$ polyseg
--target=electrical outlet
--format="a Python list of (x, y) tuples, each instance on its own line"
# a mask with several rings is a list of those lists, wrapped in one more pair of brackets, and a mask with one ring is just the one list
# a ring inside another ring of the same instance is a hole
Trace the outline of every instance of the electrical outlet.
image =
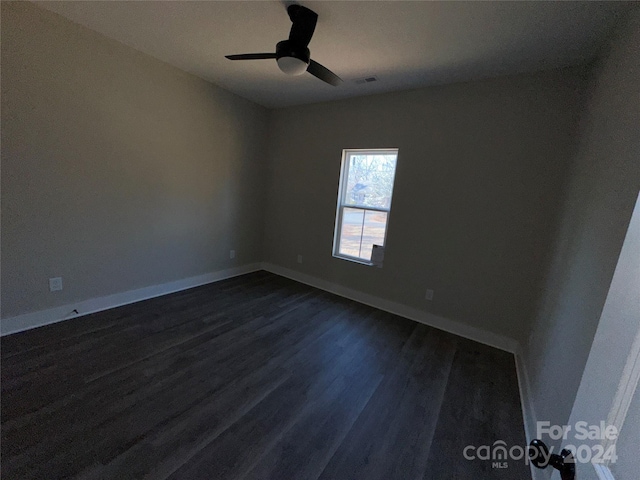
[(63, 277), (56, 277), (54, 278), (50, 278), (49, 280), (49, 284), (50, 292), (59, 291), (63, 289), (62, 278)]
[(236, 254), (235, 250), (230, 250), (229, 258), (232, 259), (234, 259)]
[(426, 293), (425, 298), (430, 301), (433, 300), (434, 292), (435, 291), (431, 289), (427, 289)]
[(297, 257), (297, 263), (298, 263), (302, 264), (303, 262), (303, 258), (301, 254), (298, 254)]

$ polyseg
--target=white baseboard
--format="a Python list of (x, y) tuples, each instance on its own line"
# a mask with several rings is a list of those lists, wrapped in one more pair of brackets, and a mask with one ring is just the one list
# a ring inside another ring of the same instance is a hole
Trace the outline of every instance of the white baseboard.
[(518, 349), (518, 343), (511, 338), (493, 333), (408, 306), (371, 295), (340, 285), (270, 263), (262, 263), (262, 269), (335, 294), (411, 320), (419, 322), (453, 334), (515, 354)]
[[(516, 369), (524, 422), (524, 426), (527, 446), (537, 436), (537, 417), (532, 399), (531, 388), (528, 372), (523, 350), (519, 344), (515, 353)], [(530, 464), (531, 474), (533, 480), (542, 480), (548, 478), (548, 473), (543, 475), (543, 470), (537, 468)]]
[(75, 303), (1, 319), (0, 324), (0, 336), (8, 335), (50, 324), (132, 303), (176, 292), (260, 270), (262, 266), (258, 263), (250, 264), (166, 283), (81, 301)]

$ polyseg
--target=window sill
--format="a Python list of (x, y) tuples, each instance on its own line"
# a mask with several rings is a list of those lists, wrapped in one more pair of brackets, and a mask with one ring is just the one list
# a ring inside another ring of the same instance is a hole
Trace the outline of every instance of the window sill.
[(333, 254), (333, 257), (339, 259), (348, 261), (366, 266), (375, 266), (372, 262), (361, 259), (354, 257), (345, 256), (343, 255)]

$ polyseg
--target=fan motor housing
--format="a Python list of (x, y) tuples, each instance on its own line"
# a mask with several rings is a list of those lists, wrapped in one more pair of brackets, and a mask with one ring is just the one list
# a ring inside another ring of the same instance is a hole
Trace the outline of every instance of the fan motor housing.
[(296, 58), (304, 62), (308, 65), (310, 61), (310, 51), (307, 47), (303, 47), (297, 46), (293, 44), (288, 40), (284, 40), (277, 43), (276, 48), (276, 59), (279, 59), (283, 57), (291, 57)]
[(310, 62), (310, 52), (308, 48), (297, 45), (287, 39), (278, 43), (276, 47), (276, 58), (278, 66), (282, 72), (288, 75), (297, 76), (306, 72)]

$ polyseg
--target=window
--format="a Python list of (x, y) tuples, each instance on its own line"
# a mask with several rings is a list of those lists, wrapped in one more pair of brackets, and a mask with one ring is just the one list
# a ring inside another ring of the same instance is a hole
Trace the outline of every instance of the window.
[(398, 153), (398, 149), (381, 149), (377, 150), (344, 150), (343, 154), (337, 208), (333, 253), (335, 257), (371, 264), (373, 245), (384, 247), (391, 204), (394, 179)]

